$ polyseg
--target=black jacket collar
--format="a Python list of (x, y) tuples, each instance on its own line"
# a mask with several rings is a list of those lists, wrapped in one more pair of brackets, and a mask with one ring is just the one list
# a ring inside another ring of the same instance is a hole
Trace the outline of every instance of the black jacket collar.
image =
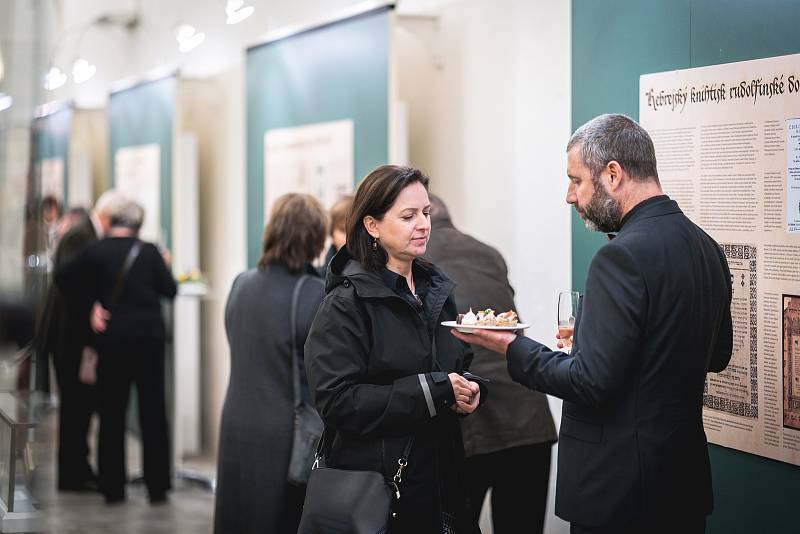
[[(328, 268), (326, 279), (326, 293), (333, 291), (337, 286), (342, 285), (352, 284), (358, 296), (362, 298), (395, 298), (403, 300), (394, 289), (388, 286), (381, 275), (367, 270), (362, 264), (351, 257), (345, 245), (333, 258)], [(422, 259), (415, 259), (415, 264), (419, 267), (426, 269), (430, 277), (430, 284), (424, 298), (424, 305), (429, 314), (429, 319), (432, 323), (436, 321), (446, 300), (452, 294), (455, 284), (440, 270), (432, 264)]]
[(623, 218), (620, 225), (620, 233), (627, 226), (631, 226), (635, 221), (647, 218), (660, 216), (678, 213), (682, 213), (677, 203), (666, 195), (659, 195), (647, 199), (634, 206)]
[[(359, 262), (352, 258), (345, 245), (332, 259), (326, 274), (326, 294), (347, 280), (353, 284), (359, 296), (365, 298), (378, 297), (397, 296), (395, 291), (387, 285), (384, 279), (380, 274), (369, 271)], [(455, 285), (444, 273), (432, 264), (422, 259), (415, 259), (415, 267), (424, 269), (430, 275), (430, 282), (429, 293), (444, 293), (445, 298), (451, 293)]]

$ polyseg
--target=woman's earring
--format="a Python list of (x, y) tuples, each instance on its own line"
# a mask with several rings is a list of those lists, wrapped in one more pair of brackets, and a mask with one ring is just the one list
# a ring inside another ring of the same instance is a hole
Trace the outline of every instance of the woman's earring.
[(377, 241), (378, 243), (378, 238), (373, 238), (372, 247), (373, 252), (377, 252), (378, 248)]

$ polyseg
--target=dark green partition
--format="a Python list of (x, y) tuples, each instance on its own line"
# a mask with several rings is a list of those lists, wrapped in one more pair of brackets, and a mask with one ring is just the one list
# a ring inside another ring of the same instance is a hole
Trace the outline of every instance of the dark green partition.
[(64, 104), (58, 109), (46, 115), (34, 119), (33, 124), (36, 163), (40, 164), (43, 159), (59, 158), (63, 160), (64, 169), (63, 184), (64, 195), (63, 204), (67, 206), (69, 197), (68, 183), (69, 163), (69, 144), (73, 113), (71, 105)]
[[(572, 0), (572, 128), (576, 128), (596, 115), (611, 112), (621, 112), (638, 119), (638, 88), (640, 74), (800, 53), (800, 3), (795, 0), (771, 0), (749, 1), (727, 0)], [(745, 534), (799, 531), (795, 512), (796, 498), (800, 489), (800, 467), (709, 444), (714, 482), (715, 510), (709, 521), (708, 532), (715, 534)], [(578, 218), (573, 216), (572, 265), (573, 289), (583, 289), (588, 264), (603, 239), (586, 231)]]
[(359, 180), (370, 170), (388, 159), (389, 68), (390, 8), (384, 7), (376, 10), (251, 48), (247, 54), (246, 77), (246, 116), (247, 184), (246, 188), (248, 265), (254, 266), (260, 254), (260, 242), (264, 226), (264, 134), (271, 129), (345, 119), (354, 121), (354, 179)]
[(164, 244), (167, 248), (171, 247), (171, 193), (173, 133), (177, 81), (176, 76), (172, 75), (166, 77), (141, 83), (119, 91), (114, 92), (110, 95), (108, 107), (109, 151), (109, 185), (112, 187), (115, 174), (115, 152), (121, 148), (154, 143), (160, 145), (160, 221)]

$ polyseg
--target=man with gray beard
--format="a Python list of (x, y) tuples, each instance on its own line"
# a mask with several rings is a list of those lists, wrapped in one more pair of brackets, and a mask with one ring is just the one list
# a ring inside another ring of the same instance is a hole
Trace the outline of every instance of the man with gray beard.
[(567, 145), (568, 203), (572, 204), (590, 229), (618, 234), (599, 250), (590, 264), (585, 285), (586, 290), (577, 314), (571, 354), (555, 351), (538, 342), (506, 332), (478, 330), (469, 335), (452, 331), (456, 337), (507, 356), (510, 377), (526, 386), (564, 399), (559, 444), (556, 514), (571, 523), (572, 534), (702, 533), (713, 504), (710, 465), (702, 418), (703, 395), (706, 372), (721, 372), (730, 360), (732, 347), (731, 280), (726, 258), (717, 243), (690, 221), (660, 187), (653, 144), (645, 129), (624, 115), (601, 115), (577, 129)]

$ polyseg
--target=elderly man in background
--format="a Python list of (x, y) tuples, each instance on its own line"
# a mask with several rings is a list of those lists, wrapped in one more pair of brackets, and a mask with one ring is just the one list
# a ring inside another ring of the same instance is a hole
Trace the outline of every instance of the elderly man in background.
[[(89, 448), (87, 438), (91, 418), (96, 406), (95, 385), (79, 379), (82, 359), (93, 357), (90, 345), (91, 330), (89, 320), (93, 300), (80, 291), (63, 290), (51, 283), (39, 329), (40, 341), (37, 361), (47, 362), (47, 352), (52, 355), (59, 392), (58, 487), (61, 491), (91, 491), (97, 489), (96, 476), (89, 463)], [(115, 190), (108, 190), (99, 197), (91, 214), (80, 208), (70, 209), (59, 222), (58, 229), (59, 238), (54, 256), (54, 267), (56, 271), (75, 258), (109, 231), (111, 217), (125, 205), (126, 198)], [(41, 374), (37, 379), (42, 389), (47, 389), (47, 365), (39, 365), (36, 372)]]
[[(544, 524), (552, 445), (556, 440), (555, 426), (544, 394), (530, 390), (512, 381), (504, 362), (483, 347), (474, 346), (473, 372), (492, 381), (492, 400), (468, 418), (463, 419), (461, 424), (467, 458), (465, 468), (470, 475), (467, 479), (469, 490), (469, 509), (477, 523), (487, 490), (491, 487), (492, 521), (495, 534), (542, 533)], [(438, 196), (430, 195), (432, 231), (425, 256), (437, 265), (456, 283), (455, 296), (459, 311), (491, 308), (499, 312), (516, 309), (513, 290), (508, 280), (506, 263), (498, 251), (455, 228), (444, 202)]]
[(172, 274), (156, 246), (137, 239), (144, 217), (142, 206), (128, 199), (110, 218), (111, 228), (106, 236), (89, 247), (79, 256), (56, 272), (56, 281), (62, 289), (72, 286), (111, 312), (103, 332), (93, 337), (93, 344), (98, 353), (97, 376), (100, 420), (98, 465), (101, 491), (108, 503), (122, 502), (126, 497), (125, 419), (131, 385), (136, 385), (142, 443), (144, 478), (151, 504), (165, 503), (171, 484), (171, 467), (165, 395), (165, 343), (166, 333), (162, 315), (161, 298), (174, 298), (177, 290)]
[(559, 447), (556, 514), (571, 522), (571, 533), (658, 534), (695, 534), (704, 532), (706, 519), (713, 505), (710, 465), (702, 417), (703, 395), (706, 372), (721, 372), (730, 360), (732, 347), (731, 278), (725, 255), (717, 243), (685, 216), (676, 203), (662, 192), (656, 166), (654, 146), (645, 129), (624, 115), (601, 115), (577, 129), (567, 146), (568, 203), (573, 205), (590, 229), (618, 235), (598, 250), (588, 269), (585, 296), (576, 316), (571, 354), (555, 351), (538, 342), (506, 332), (477, 331), (473, 336), (453, 332), (456, 337), (506, 355), (511, 376), (525, 386), (564, 398)]

